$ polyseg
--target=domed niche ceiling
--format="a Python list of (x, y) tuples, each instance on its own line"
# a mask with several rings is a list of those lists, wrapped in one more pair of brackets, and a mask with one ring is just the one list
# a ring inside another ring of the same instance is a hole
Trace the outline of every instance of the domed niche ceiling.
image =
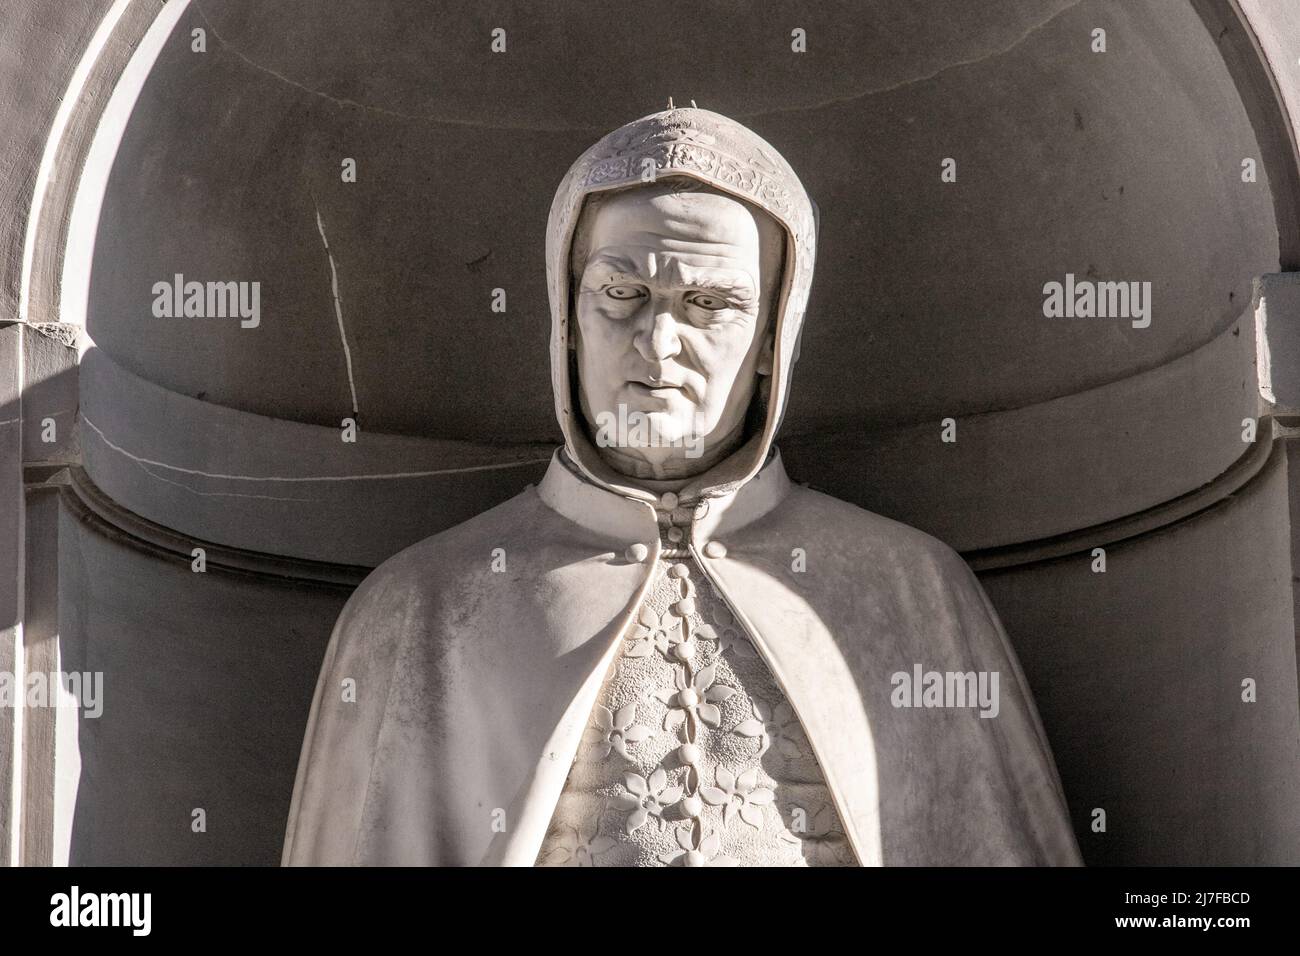
[[(1046, 0), (781, 3), (757, 17), (746, 3), (724, 3), (704, 17), (696, 4), (413, 4), (388, 0), (195, 2), (180, 20), (140, 94), (110, 176), (94, 256), (87, 329), (99, 349), (139, 376), (185, 395), (263, 415), (334, 426), (357, 405), (364, 430), (494, 443), (558, 440), (550, 393), (543, 238), (551, 194), (570, 162), (605, 130), (663, 107), (670, 96), (742, 119), (786, 155), (822, 209), (819, 260), (786, 434), (877, 428), (1034, 403), (1126, 377), (1199, 347), (1237, 319), (1249, 302), (1252, 276), (1278, 269), (1277, 235), (1267, 181), (1242, 183), (1241, 162), (1260, 151), (1214, 42), (1189, 4)], [(1045, 318), (1044, 284), (1078, 279), (1151, 283), (1151, 324), (1141, 329), (1122, 319)], [(156, 318), (154, 285), (180, 274), (187, 280), (260, 282), (260, 320)], [(193, 28), (207, 30), (207, 52), (190, 49)], [(807, 53), (791, 52), (793, 28), (805, 30)], [(490, 51), (493, 29), (505, 29), (506, 52)], [(944, 159), (956, 160), (956, 183), (940, 180)], [(1106, 30), (1106, 52), (1093, 52), (1093, 29)], [(506, 312), (492, 311), (494, 289), (505, 289)], [(356, 160), (356, 182), (343, 182), (342, 163)]]

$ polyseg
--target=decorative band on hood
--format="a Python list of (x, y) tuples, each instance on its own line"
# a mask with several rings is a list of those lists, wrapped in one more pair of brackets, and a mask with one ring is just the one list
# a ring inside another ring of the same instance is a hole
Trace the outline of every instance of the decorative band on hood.
[(655, 496), (611, 469), (601, 460), (585, 434), (573, 397), (568, 353), (572, 314), (571, 244), (585, 200), (592, 193), (649, 184), (644, 175), (653, 165), (654, 177), (687, 176), (748, 202), (770, 214), (786, 232), (786, 245), (778, 302), (774, 310), (774, 356), (764, 427), (727, 459), (690, 483), (679, 494), (686, 499), (732, 493), (756, 474), (767, 460), (787, 404), (789, 387), (814, 268), (817, 224), (816, 209), (795, 172), (769, 143), (741, 124), (721, 114), (697, 108), (674, 108), (642, 117), (607, 134), (577, 159), (558, 186), (550, 211), (546, 244), (548, 290), (552, 320), (551, 361), (556, 414), (564, 436), (567, 455), (585, 477), (601, 486), (628, 497), (651, 501)]

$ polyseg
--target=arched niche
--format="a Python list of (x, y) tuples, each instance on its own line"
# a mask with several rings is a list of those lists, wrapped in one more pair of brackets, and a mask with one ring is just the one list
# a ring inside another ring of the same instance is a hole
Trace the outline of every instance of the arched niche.
[[(137, 95), (104, 184), (85, 298), (84, 444), (90, 477), (125, 508), (161, 525), (230, 547), (368, 566), (535, 481), (557, 436), (550, 406), (541, 238), (552, 187), (573, 157), (605, 128), (659, 108), (670, 93), (745, 119), (787, 155), (823, 209), (818, 271), (783, 445), (800, 480), (932, 531), (965, 551), (1023, 545), (1136, 515), (1213, 480), (1242, 455), (1238, 412), (1251, 398), (1225, 392), (1254, 360), (1242, 330), (1255, 276), (1280, 269), (1270, 168), (1221, 48), (1193, 6), (1012, 3), (990, 12), (939, 0), (928, 4), (791, 5), (787, 18), (811, 40), (808, 54), (791, 52), (789, 28), (737, 13), (699, 22), (689, 49), (665, 24), (691, 19), (686, 6), (634, 11), (636, 78), (627, 77), (628, 44), (581, 10), (555, 20), (488, 3), (465, 15), (370, 3), (191, 4), (178, 15)], [(155, 317), (153, 285), (175, 277), (261, 282), (261, 324)], [(1152, 322), (1043, 317), (1043, 286), (1067, 278), (1151, 283)], [(951, 416), (968, 442), (939, 447), (940, 420)], [(340, 444), (340, 421), (358, 420), (362, 441)], [(489, 51), (492, 29), (507, 30), (506, 53)], [(940, 181), (943, 159), (956, 159), (957, 182)], [(490, 310), (494, 289), (507, 290), (507, 313)], [(1256, 182), (1241, 182), (1242, 160), (1257, 161)], [(357, 182), (342, 182), (343, 160), (356, 160)], [(1059, 502), (1022, 513), (1023, 497)], [(206, 53), (193, 51), (192, 31), (205, 31)], [(1094, 52), (1094, 30), (1106, 30), (1106, 52)]]
[[(551, 190), (570, 160), (602, 131), (676, 97), (738, 116), (771, 140), (804, 175), (824, 214), (818, 274), (782, 448), (797, 478), (941, 535), (979, 566), (1035, 689), (1083, 842), (1096, 804), (1127, 817), (1128, 834), (1084, 849), (1091, 863), (1295, 861), (1295, 678), (1286, 448), (1300, 394), (1280, 330), (1297, 311), (1294, 279), (1259, 276), (1296, 268), (1294, 140), (1276, 65), (1289, 56), (1284, 31), (1258, 32), (1262, 8), (1205, 0), (1184, 4), (902, 2), (790, 4), (772, 17), (700, 16), (686, 3), (627, 8), (616, 30), (586, 11), (546, 19), (502, 3), (448, 8), (388, 3), (122, 2), (71, 112), (32, 240), (32, 316), (81, 326), (79, 455), (57, 514), (59, 652), (69, 664), (101, 669), (125, 695), (113, 719), (77, 727), (75, 757), (55, 763), (82, 785), (41, 806), (73, 862), (274, 862), (319, 655), (349, 586), (389, 554), (511, 495), (540, 474), (553, 443), (540, 241)], [(260, 326), (154, 317), (153, 284), (174, 276), (263, 282)], [(1153, 283), (1152, 324), (1043, 317), (1042, 285), (1066, 275)], [(1273, 677), (1266, 706), (1217, 719), (1238, 669)], [(1209, 696), (1190, 711), (1143, 698), (1143, 668)], [(198, 845), (183, 821), (195, 805), (210, 809), (227, 834)], [(1101, 544), (1128, 577), (1085, 577), (1089, 551)], [(359, 419), (361, 441), (340, 442), (341, 418)], [(1261, 440), (1242, 442), (1241, 422), (1258, 416)], [(207, 577), (190, 570), (194, 546), (209, 555)], [(810, 52), (791, 53), (792, 27), (805, 29)], [(493, 28), (507, 30), (507, 53), (489, 53)], [(489, 311), (493, 289), (507, 289), (508, 312)], [(940, 442), (941, 419), (955, 419), (958, 442)], [(357, 183), (341, 182), (342, 159), (357, 159)], [(1239, 178), (1244, 158), (1259, 159), (1256, 183)], [(957, 160), (957, 182), (940, 182), (944, 158)], [(1092, 52), (1095, 29), (1106, 29), (1107, 52)]]

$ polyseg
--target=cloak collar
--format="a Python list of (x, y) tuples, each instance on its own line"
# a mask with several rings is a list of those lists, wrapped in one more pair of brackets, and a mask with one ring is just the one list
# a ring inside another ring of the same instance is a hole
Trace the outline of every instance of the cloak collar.
[(730, 483), (714, 484), (711, 476), (725, 472), (729, 458), (668, 499), (640, 489), (629, 489), (625, 495), (595, 483), (579, 473), (564, 447), (558, 448), (537, 491), (544, 503), (559, 514), (598, 535), (631, 545), (639, 542), (654, 552), (658, 537), (656, 511), (672, 511), (671, 504), (692, 508), (692, 544), (701, 548), (711, 539), (733, 533), (769, 513), (786, 497), (792, 487), (778, 450), (773, 448), (766, 464), (749, 480), (738, 486)]

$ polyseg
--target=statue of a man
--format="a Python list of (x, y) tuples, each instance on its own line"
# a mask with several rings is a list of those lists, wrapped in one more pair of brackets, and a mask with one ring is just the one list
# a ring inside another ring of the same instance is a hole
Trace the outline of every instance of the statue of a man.
[(1074, 864), (1079, 856), (1051, 753), (1015, 655), (978, 581), (952, 549), (916, 530), (791, 483), (774, 444), (789, 390), (815, 253), (815, 209), (784, 159), (760, 137), (725, 116), (693, 108), (658, 112), (613, 131), (577, 160), (555, 194), (547, 240), (555, 402), (564, 437), (540, 486), (396, 555), (364, 581), (338, 620), (323, 666), (301, 756), (284, 853), (287, 864), (723, 865)]

